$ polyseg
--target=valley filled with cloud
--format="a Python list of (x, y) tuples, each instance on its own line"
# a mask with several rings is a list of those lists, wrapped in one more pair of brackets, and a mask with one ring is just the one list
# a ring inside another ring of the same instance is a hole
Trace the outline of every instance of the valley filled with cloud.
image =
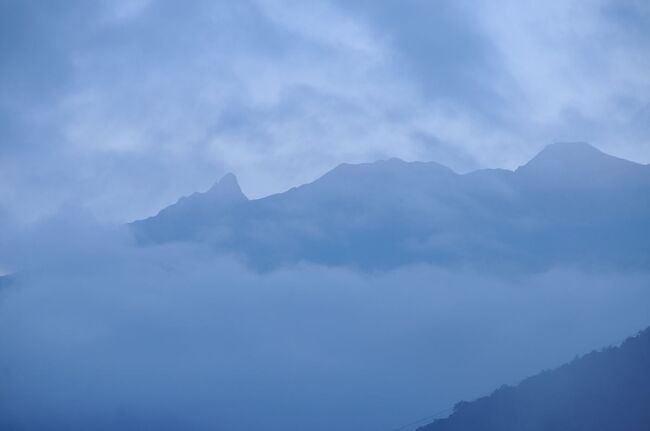
[[(155, 430), (291, 431), (410, 430), (454, 412), (457, 418), (482, 409), (455, 403), (475, 399), (598, 349), (616, 345), (650, 325), (650, 6), (639, 0), (495, 1), (320, 1), (249, 0), (235, 1), (115, 0), (54, 2), (8, 0), (0, 5), (0, 430)], [(648, 343), (645, 336), (618, 349), (636, 361), (627, 370), (649, 369), (636, 346)], [(644, 377), (619, 376), (612, 367), (589, 374), (588, 382), (603, 374), (635, 390)], [(607, 397), (566, 391), (566, 397), (587, 402)], [(565, 423), (548, 420), (529, 430), (569, 428)], [(634, 407), (650, 399), (639, 396)]]

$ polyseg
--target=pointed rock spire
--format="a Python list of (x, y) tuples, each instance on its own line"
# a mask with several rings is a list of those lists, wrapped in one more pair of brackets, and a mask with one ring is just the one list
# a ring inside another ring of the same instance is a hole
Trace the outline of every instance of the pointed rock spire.
[(207, 194), (217, 199), (234, 203), (249, 200), (243, 193), (240, 187), (237, 179), (235, 175), (231, 173), (227, 173), (216, 183), (211, 187)]

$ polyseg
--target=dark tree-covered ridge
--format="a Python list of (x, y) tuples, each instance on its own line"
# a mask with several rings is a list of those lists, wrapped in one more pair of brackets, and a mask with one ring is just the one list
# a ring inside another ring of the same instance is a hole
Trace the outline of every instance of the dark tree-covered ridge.
[(544, 431), (552, 430), (588, 431), (650, 431), (650, 327), (634, 337), (628, 339), (619, 347), (612, 347), (577, 358), (571, 362), (551, 371), (546, 371), (525, 380), (515, 387), (503, 386), (490, 395), (471, 402), (460, 402), (454, 408), (454, 412), (447, 418), (438, 420), (417, 430), (422, 431)]

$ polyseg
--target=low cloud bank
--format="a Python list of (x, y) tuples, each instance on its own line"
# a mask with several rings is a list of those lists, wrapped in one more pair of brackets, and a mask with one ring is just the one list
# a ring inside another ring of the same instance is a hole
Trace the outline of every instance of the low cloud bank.
[(18, 272), (11, 284), (0, 289), (0, 428), (51, 429), (155, 429), (284, 430), (388, 430), (453, 404), (460, 399), (473, 398), (545, 368), (556, 366), (578, 354), (616, 342), (650, 324), (650, 273), (599, 273), (560, 268), (538, 275), (499, 277), (418, 266), (374, 274), (320, 266), (297, 266), (263, 274), (250, 271), (235, 260), (192, 245), (136, 248), (122, 228), (98, 227), (80, 215), (62, 217), (29, 229), (10, 228), (0, 250), (1, 264)]

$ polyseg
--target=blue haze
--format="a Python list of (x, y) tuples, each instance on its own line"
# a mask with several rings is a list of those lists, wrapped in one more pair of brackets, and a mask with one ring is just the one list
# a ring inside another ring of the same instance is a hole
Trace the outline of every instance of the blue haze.
[[(9, 429), (214, 429), (323, 430), (390, 429), (480, 395), (571, 359), (574, 355), (617, 342), (649, 324), (650, 295), (647, 256), (648, 167), (608, 156), (585, 144), (552, 145), (517, 172), (498, 170), (459, 175), (439, 164), (390, 161), (339, 167), (314, 183), (262, 200), (247, 200), (230, 174), (208, 191), (187, 197), (141, 225), (155, 242), (132, 237), (135, 226), (98, 224), (87, 211), (71, 207), (52, 218), (28, 225), (3, 222), (2, 263), (15, 273), (0, 284), (0, 424)], [(424, 228), (457, 236), (450, 241), (432, 241), (421, 254), (408, 254), (398, 247), (420, 236)], [(513, 220), (530, 228), (535, 243), (523, 242), (511, 232)], [(231, 240), (236, 229), (250, 236)], [(476, 246), (489, 237), (488, 247)], [(499, 211), (492, 218), (485, 208)], [(516, 248), (503, 253), (504, 244)]]
[(382, 270), (413, 263), (431, 263), (449, 268), (478, 268), (511, 273), (547, 270), (555, 266), (610, 267), (648, 270), (650, 266), (650, 250), (644, 233), (650, 232), (650, 167), (609, 156), (586, 143), (551, 144), (528, 163), (514, 171), (500, 170), (483, 170), (460, 175), (437, 163), (407, 163), (397, 159), (359, 165), (341, 165), (314, 182), (270, 197), (250, 201), (245, 198), (231, 173), (205, 194), (196, 194), (160, 212), (157, 216), (131, 224), (141, 243), (176, 241), (202, 241), (221, 251), (240, 254), (255, 268), (264, 269), (301, 262), (348, 266), (372, 270)]
[(275, 0), (211, 1), (135, 0), (50, 2), (7, 0), (0, 3), (0, 197), (4, 211), (20, 220), (49, 216), (65, 205), (81, 205), (102, 221), (120, 222), (142, 218), (173, 202), (179, 196), (205, 189), (228, 171), (237, 173), (248, 196), (258, 198), (309, 182), (341, 163), (356, 163), (398, 157), (404, 160), (435, 160), (459, 172), (490, 167), (515, 169), (551, 142), (585, 140), (614, 155), (642, 163), (649, 163), (650, 52), (647, 48), (650, 11), (646, 2), (634, 0), (577, 0), (544, 2), (484, 1), (315, 1), (305, 5)]
[(0, 429), (53, 430), (215, 429), (229, 431), (306, 429), (312, 431), (388, 430), (565, 362), (578, 354), (618, 342), (650, 324), (650, 48), (650, 3), (638, 0), (490, 1), (284, 1), (70, 0), (65, 2), (0, 0)]

